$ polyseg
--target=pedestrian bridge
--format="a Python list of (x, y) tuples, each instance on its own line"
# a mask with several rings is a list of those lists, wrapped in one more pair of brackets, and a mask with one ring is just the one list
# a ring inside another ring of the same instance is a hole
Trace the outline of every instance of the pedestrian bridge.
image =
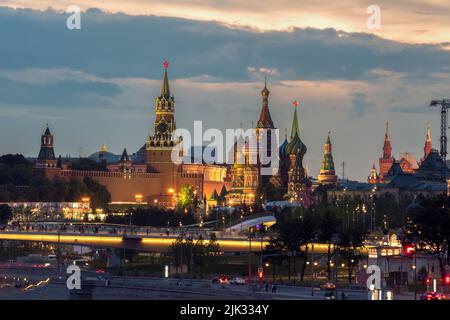
[[(176, 236), (162, 236), (118, 235), (108, 235), (104, 234), (100, 235), (91, 234), (65, 233), (24, 232), (2, 231), (0, 234), (0, 240), (26, 241), (52, 243), (57, 244), (77, 245), (93, 247), (121, 248), (152, 252), (167, 252), (171, 244), (176, 240)], [(260, 242), (256, 246), (253, 240), (251, 246), (246, 238), (229, 238), (223, 236), (217, 238), (217, 242), (220, 246), (221, 252), (248, 252), (249, 248), (253, 252), (260, 252)], [(263, 241), (264, 246), (269, 242)]]
[[(40, 242), (57, 244), (85, 246), (99, 248), (122, 248), (148, 252), (152, 252), (163, 253), (168, 252), (170, 245), (177, 239), (177, 235), (166, 236), (164, 235), (125, 235), (95, 234), (85, 234), (65, 232), (66, 233), (48, 232), (5, 231), (0, 231), (0, 240)], [(268, 243), (268, 239), (254, 238), (250, 241), (245, 236), (237, 236), (233, 237), (219, 234), (217, 237), (217, 242), (220, 247), (220, 251), (226, 253), (235, 253), (260, 252), (262, 243), (263, 249)], [(318, 243), (313, 246), (316, 253), (327, 253), (327, 245)]]
[(274, 215), (273, 214), (271, 215), (265, 215), (245, 220), (239, 223), (229, 227), (224, 230), (227, 232), (242, 232), (247, 230), (252, 227), (254, 227), (258, 225), (263, 225), (270, 227), (276, 223), (276, 219)]

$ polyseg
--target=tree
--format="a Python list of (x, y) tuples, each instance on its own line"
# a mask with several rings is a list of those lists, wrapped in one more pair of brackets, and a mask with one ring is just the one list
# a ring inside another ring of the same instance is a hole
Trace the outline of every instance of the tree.
[(0, 225), (3, 224), (7, 224), (12, 218), (13, 217), (12, 210), (9, 206), (5, 204), (1, 204), (0, 207)]
[(196, 269), (201, 271), (208, 267), (208, 268), (212, 267), (217, 263), (217, 259), (220, 253), (220, 248), (218, 243), (214, 234), (210, 238), (208, 242), (205, 242), (201, 235), (195, 242), (192, 236), (184, 237), (180, 236), (176, 239), (169, 248), (169, 252), (173, 264), (177, 269), (185, 264), (188, 268), (188, 273), (192, 274)]
[(96, 171), (107, 171), (107, 166), (105, 161), (97, 162), (91, 159), (87, 158), (79, 158), (78, 160), (74, 161), (71, 165), (71, 169), (75, 170)]
[(30, 165), (30, 164), (26, 158), (23, 155), (19, 154), (14, 154), (16, 155), (10, 154), (5, 154), (7, 155), (0, 156), (0, 163), (5, 164), (11, 167), (15, 166), (16, 165), (22, 164), (26, 165)]
[(269, 202), (272, 201), (282, 201), (285, 193), (286, 193), (281, 186), (277, 186), (270, 182), (269, 182), (262, 187), (261, 195), (263, 195), (264, 199)]
[(407, 222), (405, 232), (407, 239), (411, 241), (414, 237), (419, 241), (418, 246), (422, 248), (427, 248), (439, 258), (441, 272), (444, 277), (444, 264), (450, 265), (449, 249), (450, 241), (450, 198), (444, 195), (433, 198), (424, 199), (420, 204), (410, 209), (407, 213)]
[(355, 227), (351, 228), (347, 228), (341, 231), (339, 235), (339, 241), (338, 245), (341, 253), (344, 257), (346, 261), (348, 272), (348, 280), (350, 284), (352, 281), (352, 276), (354, 268), (359, 262), (362, 257), (360, 254), (360, 250), (364, 245), (364, 240), (368, 232), (360, 227)]
[(190, 212), (194, 211), (196, 209), (195, 204), (195, 200), (196, 196), (195, 191), (192, 185), (185, 184), (180, 190), (180, 192), (178, 200), (177, 206), (179, 209), (186, 210)]
[[(316, 223), (312, 209), (307, 210), (303, 208), (294, 208), (296, 209), (285, 208), (281, 213), (276, 215), (277, 222), (274, 227), (277, 233), (277, 240), (272, 243), (274, 244), (278, 241), (277, 247), (282, 247), (286, 248), (288, 255), (288, 278), (291, 279), (291, 256), (294, 256), (293, 264), (294, 274), (296, 269), (295, 263), (296, 259), (295, 258), (298, 252), (304, 258), (304, 262), (301, 275), (301, 280), (303, 280), (308, 251), (308, 245), (312, 240), (316, 232)], [(304, 251), (301, 250), (305, 247)]]
[(276, 270), (277, 266), (282, 266), (283, 261), (285, 257), (284, 257), (282, 253), (286, 251), (286, 247), (282, 241), (277, 237), (271, 237), (269, 241), (269, 243), (266, 247), (264, 251), (264, 255), (267, 256), (266, 261), (268, 261), (272, 266), (272, 277), (274, 281), (276, 278)]
[(105, 208), (111, 201), (111, 195), (107, 188), (91, 178), (87, 176), (83, 179), (83, 182), (86, 186), (88, 190), (90, 196), (91, 206), (93, 209), (96, 208)]
[(330, 205), (327, 205), (318, 209), (319, 221), (318, 240), (327, 244), (327, 270), (328, 278), (331, 279), (331, 267), (330, 263), (331, 259), (331, 247), (333, 239), (333, 235), (337, 233), (337, 228), (341, 223), (339, 222), (338, 211), (336, 208)]

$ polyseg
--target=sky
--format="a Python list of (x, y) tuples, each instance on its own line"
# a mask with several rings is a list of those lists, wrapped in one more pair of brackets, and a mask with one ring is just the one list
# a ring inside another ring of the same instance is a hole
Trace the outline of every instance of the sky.
[[(311, 176), (319, 173), (326, 133), (331, 132), (334, 159), (338, 175), (342, 174), (341, 162), (346, 161), (345, 175), (352, 179), (365, 180), (374, 161), (380, 157), (386, 122), (390, 123), (394, 157), (403, 152), (414, 152), (418, 159), (422, 156), (427, 123), (431, 125), (432, 140), (437, 148), (439, 139), (439, 111), (428, 107), (430, 99), (448, 97), (450, 74), (450, 2), (446, 1), (366, 1), (251, 1), (158, 1), (123, 0), (103, 1), (76, 0), (81, 10), (81, 30), (67, 30), (66, 25), (68, 1), (0, 1), (0, 154), (15, 153), (37, 156), (40, 136), (48, 123), (55, 137), (55, 152), (62, 155), (87, 156), (106, 144), (111, 152), (120, 153), (125, 146), (131, 153), (143, 145), (152, 128), (155, 99), (159, 92), (163, 73), (162, 61), (168, 59), (171, 90), (175, 97), (177, 127), (191, 129), (195, 120), (203, 120), (205, 128), (238, 128), (241, 124), (247, 128), (257, 121), (261, 106), (261, 91), (266, 75), (270, 92), (269, 105), (274, 123), (283, 137), (285, 128), (291, 129), (293, 111), (292, 100), (300, 100), (299, 116), (302, 139), (308, 148), (304, 161)], [(373, 3), (381, 8), (381, 30), (368, 30), (366, 24), (368, 14), (365, 9)]]

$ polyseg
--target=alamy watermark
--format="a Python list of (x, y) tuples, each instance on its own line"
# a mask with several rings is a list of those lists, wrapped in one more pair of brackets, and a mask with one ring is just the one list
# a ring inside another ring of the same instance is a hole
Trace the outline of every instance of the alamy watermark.
[[(237, 129), (225, 129), (225, 137), (221, 130), (214, 128), (210, 128), (203, 132), (202, 121), (194, 121), (194, 128), (193, 137), (189, 130), (185, 129), (176, 129), (173, 133), (173, 139), (180, 142), (172, 151), (172, 161), (177, 164), (186, 163), (227, 164), (240, 164), (261, 165), (261, 175), (273, 175), (277, 174), (279, 166), (279, 129), (273, 129), (253, 128), (245, 130), (241, 128)], [(193, 154), (189, 159), (181, 158), (180, 154), (187, 155), (193, 146)], [(204, 142), (208, 143), (204, 148), (198, 146), (203, 146)]]
[(66, 282), (66, 285), (69, 290), (81, 290), (81, 271), (79, 266), (75, 265), (71, 265), (67, 267), (66, 273), (69, 274), (69, 275)]
[(66, 21), (66, 25), (67, 29), (72, 30), (80, 30), (81, 28), (81, 10), (79, 6), (75, 5), (72, 5), (68, 7), (67, 6), (66, 13), (70, 14)]
[(377, 290), (381, 289), (381, 270), (379, 266), (377, 265), (371, 265), (367, 267), (366, 272), (369, 276), (366, 282), (367, 289), (372, 290)]
[(379, 6), (377, 5), (371, 5), (367, 7), (366, 12), (366, 13), (371, 15), (367, 18), (366, 23), (367, 29), (372, 30), (381, 30), (381, 10)]

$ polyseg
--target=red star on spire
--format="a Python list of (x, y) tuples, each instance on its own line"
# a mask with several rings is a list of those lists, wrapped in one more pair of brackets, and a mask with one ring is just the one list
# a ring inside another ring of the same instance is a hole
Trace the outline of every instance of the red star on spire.
[(299, 103), (297, 100), (294, 100), (293, 103), (294, 107), (298, 107)]
[(166, 59), (163, 63), (164, 68), (167, 69), (169, 65), (169, 63)]

